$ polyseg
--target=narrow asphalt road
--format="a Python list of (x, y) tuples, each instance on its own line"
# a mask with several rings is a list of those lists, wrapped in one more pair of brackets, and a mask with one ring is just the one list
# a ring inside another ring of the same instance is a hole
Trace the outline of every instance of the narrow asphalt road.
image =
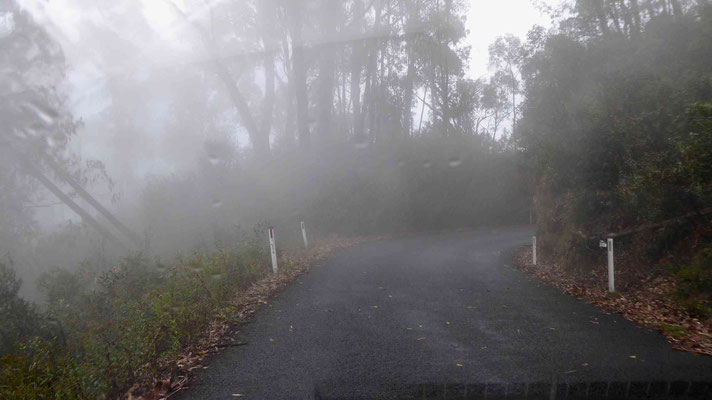
[[(180, 393), (179, 399), (228, 399), (241, 395), (248, 399), (400, 398), (430, 390), (436, 398), (449, 388), (448, 397), (467, 390), (470, 395), (487, 390), (492, 394), (527, 392), (530, 398), (549, 398), (559, 393), (558, 399), (573, 391), (619, 393), (690, 390), (690, 381), (712, 382), (712, 358), (675, 351), (662, 336), (542, 284), (512, 266), (507, 252), (530, 240), (531, 229), (515, 228), (417, 236), (364, 244), (342, 252), (312, 270), (259, 311), (253, 321), (241, 326), (236, 339), (249, 344), (231, 348), (215, 358), (189, 389)], [(553, 393), (543, 382), (556, 382)]]

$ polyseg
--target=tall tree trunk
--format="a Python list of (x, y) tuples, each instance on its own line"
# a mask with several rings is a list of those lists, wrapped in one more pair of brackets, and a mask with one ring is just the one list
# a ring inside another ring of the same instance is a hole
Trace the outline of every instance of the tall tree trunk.
[[(285, 147), (290, 150), (294, 149), (295, 141), (295, 114), (294, 73), (290, 63), (285, 63), (283, 64), (287, 78), (286, 87), (285, 111), (284, 128), (282, 142)], [(292, 55), (289, 46), (288, 36), (285, 35), (282, 39), (283, 54), (282, 59), (285, 60), (291, 60)]]
[(624, 21), (627, 29), (627, 33), (630, 38), (637, 38), (640, 33), (639, 23), (640, 25), (640, 17), (637, 2), (637, 0), (630, 0), (630, 7), (626, 6), (625, 0), (620, 0), (620, 6)]
[(449, 47), (450, 41), (449, 37), (450, 27), (449, 27), (452, 8), (452, 0), (445, 0), (446, 29), (444, 30), (445, 40), (442, 46), (444, 54), (442, 60), (444, 64), (443, 67), (442, 80), (443, 80), (441, 89), (442, 97), (441, 109), (442, 113), (443, 124), (446, 137), (450, 134), (452, 129), (449, 97), (450, 93), (449, 86), (450, 81), (449, 64)]
[[(232, 76), (230, 72), (222, 63), (214, 44), (213, 38), (196, 21), (192, 20), (179, 8), (173, 5), (173, 10), (188, 22), (194, 26), (213, 59), (215, 71), (219, 78), (225, 85), (231, 100), (236, 109), (238, 116), (241, 120), (243, 126), (246, 130), (255, 149), (259, 156), (264, 157), (269, 157), (269, 146), (266, 147), (262, 146), (261, 136), (261, 132), (258, 125), (255, 121), (248, 105), (239, 88), (238, 83)], [(210, 31), (212, 33), (212, 25)]]
[(277, 46), (275, 40), (276, 33), (273, 28), (274, 22), (276, 18), (276, 6), (273, 0), (260, 0), (259, 5), (259, 15), (262, 31), (262, 39), (264, 50), (264, 83), (265, 91), (262, 110), (262, 119), (260, 127), (260, 132), (257, 142), (252, 142), (258, 154), (265, 155), (270, 154), (270, 137), (274, 107), (275, 93), (275, 73), (274, 56)]
[(404, 95), (403, 126), (403, 135), (406, 137), (410, 136), (412, 131), (413, 117), (412, 115), (414, 82), (416, 72), (415, 67), (415, 45), (416, 35), (413, 31), (413, 26), (417, 21), (418, 12), (411, 0), (408, 4), (409, 11), (406, 24), (407, 51), (408, 63), (407, 72), (405, 80)]
[[(321, 46), (320, 53), (318, 91), (317, 96), (318, 128), (317, 130), (320, 144), (325, 145), (334, 138), (334, 129), (332, 121), (332, 114), (334, 102), (334, 96), (336, 60), (335, 59), (337, 55), (333, 43), (326, 43)], [(322, 10), (322, 16), (321, 21), (323, 38), (327, 41), (333, 40), (336, 34), (336, 22), (338, 18), (338, 11), (339, 3), (332, 0), (322, 0), (321, 6)]]
[(288, 5), (290, 13), (289, 21), (289, 29), (292, 40), (292, 65), (294, 90), (296, 105), (296, 115), (298, 136), (298, 140), (300, 147), (305, 148), (309, 147), (310, 143), (309, 114), (308, 116), (308, 91), (306, 79), (307, 69), (304, 54), (304, 46), (301, 33), (302, 28), (301, 13), (300, 9), (296, 1), (292, 0), (284, 0)]
[(364, 11), (363, 0), (355, 0), (352, 13), (357, 20), (354, 24), (354, 32), (357, 37), (352, 41), (351, 49), (350, 96), (352, 108), (352, 121), (353, 136), (360, 139), (363, 134), (363, 120), (361, 116), (361, 77), (363, 64), (364, 50), (364, 42), (359, 37), (362, 33), (363, 24), (361, 22)]
[(266, 51), (264, 55), (264, 77), (265, 95), (263, 100), (262, 121), (260, 128), (260, 133), (257, 139), (258, 141), (253, 143), (254, 148), (258, 154), (267, 155), (271, 153), (269, 140), (271, 131), (275, 94), (275, 80), (274, 53), (271, 51)]
[(360, 138), (363, 134), (363, 120), (361, 116), (361, 78), (363, 49), (363, 42), (360, 40), (355, 40), (352, 45), (350, 85), (350, 95), (352, 106), (353, 132), (353, 137)]
[(638, 4), (638, 0), (630, 0), (630, 12), (633, 18), (633, 32), (637, 37), (641, 31), (641, 18), (640, 9)]
[(376, 121), (377, 85), (377, 73), (378, 63), (379, 43), (380, 27), (382, 7), (382, 0), (376, 0), (375, 7), (375, 17), (373, 33), (374, 37), (370, 40), (370, 47), (369, 62), (367, 70), (368, 92), (367, 106), (369, 127), (369, 135), (372, 140), (375, 138)]
[(607, 36), (609, 33), (608, 21), (606, 16), (605, 9), (604, 0), (593, 0), (600, 31), (603, 35)]
[[(413, 96), (415, 73), (415, 57), (411, 50), (408, 55), (408, 68), (405, 82), (404, 95), (403, 125), (403, 136), (406, 137), (411, 136), (413, 121), (412, 109), (413, 105)], [(409, 48), (413, 47), (409, 44)]]
[(613, 22), (616, 29), (616, 31), (619, 35), (623, 35), (624, 33), (622, 28), (620, 24), (620, 18), (618, 10), (615, 4), (616, 3), (614, 3), (610, 5), (610, 15), (611, 19)]
[(517, 114), (516, 99), (516, 89), (514, 86), (512, 89), (512, 129), (511, 134), (513, 135), (516, 129)]
[(265, 157), (269, 157), (269, 146), (265, 147), (260, 144), (264, 143), (260, 140), (262, 135), (260, 130), (252, 115), (247, 102), (240, 91), (236, 81), (233, 78), (228, 70), (224, 66), (217, 57), (214, 60), (215, 69), (219, 77), (224, 83), (227, 89), (232, 102), (236, 109), (243, 126), (247, 131), (251, 141), (258, 156)]

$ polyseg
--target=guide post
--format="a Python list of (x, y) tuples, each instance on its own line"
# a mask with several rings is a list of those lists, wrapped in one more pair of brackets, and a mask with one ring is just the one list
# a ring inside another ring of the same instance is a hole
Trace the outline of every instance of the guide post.
[(271, 258), (273, 270), (273, 273), (278, 273), (277, 258), (275, 241), (274, 232), (274, 227), (270, 226), (268, 229), (269, 238), (270, 244)]
[(305, 228), (305, 224), (302, 220), (301, 225), (302, 234), (303, 238), (304, 246), (306, 249), (308, 246), (308, 241)]

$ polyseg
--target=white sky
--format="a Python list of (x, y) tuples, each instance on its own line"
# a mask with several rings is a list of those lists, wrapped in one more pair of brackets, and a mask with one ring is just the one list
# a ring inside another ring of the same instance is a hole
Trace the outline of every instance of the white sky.
[(531, 0), (470, 0), (470, 9), (468, 14), (467, 25), (469, 32), (467, 40), (472, 47), (471, 53), (470, 76), (476, 78), (488, 74), (488, 47), (497, 37), (509, 33), (519, 37), (524, 41), (526, 34), (533, 25), (537, 24), (548, 28), (551, 24), (548, 16), (541, 14), (532, 4)]

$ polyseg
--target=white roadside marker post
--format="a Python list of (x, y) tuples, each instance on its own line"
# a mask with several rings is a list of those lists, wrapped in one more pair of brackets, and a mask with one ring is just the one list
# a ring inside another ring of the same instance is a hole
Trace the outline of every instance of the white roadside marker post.
[(278, 273), (277, 258), (275, 241), (274, 232), (274, 227), (270, 226), (268, 229), (269, 238), (270, 244), (271, 258), (273, 270), (273, 273)]
[(615, 292), (614, 271), (614, 252), (613, 239), (608, 237), (607, 242), (608, 268), (608, 280), (609, 292)]
[(532, 239), (532, 253), (533, 265), (536, 265), (537, 263), (537, 255), (536, 240), (536, 236), (533, 236)]
[(308, 241), (305, 228), (305, 224), (302, 220), (301, 225), (302, 235), (305, 249), (306, 248), (308, 248)]
[(607, 249), (608, 273), (608, 288), (609, 292), (615, 292), (614, 262), (614, 252), (613, 239), (609, 237), (606, 242), (600, 239), (599, 246)]

